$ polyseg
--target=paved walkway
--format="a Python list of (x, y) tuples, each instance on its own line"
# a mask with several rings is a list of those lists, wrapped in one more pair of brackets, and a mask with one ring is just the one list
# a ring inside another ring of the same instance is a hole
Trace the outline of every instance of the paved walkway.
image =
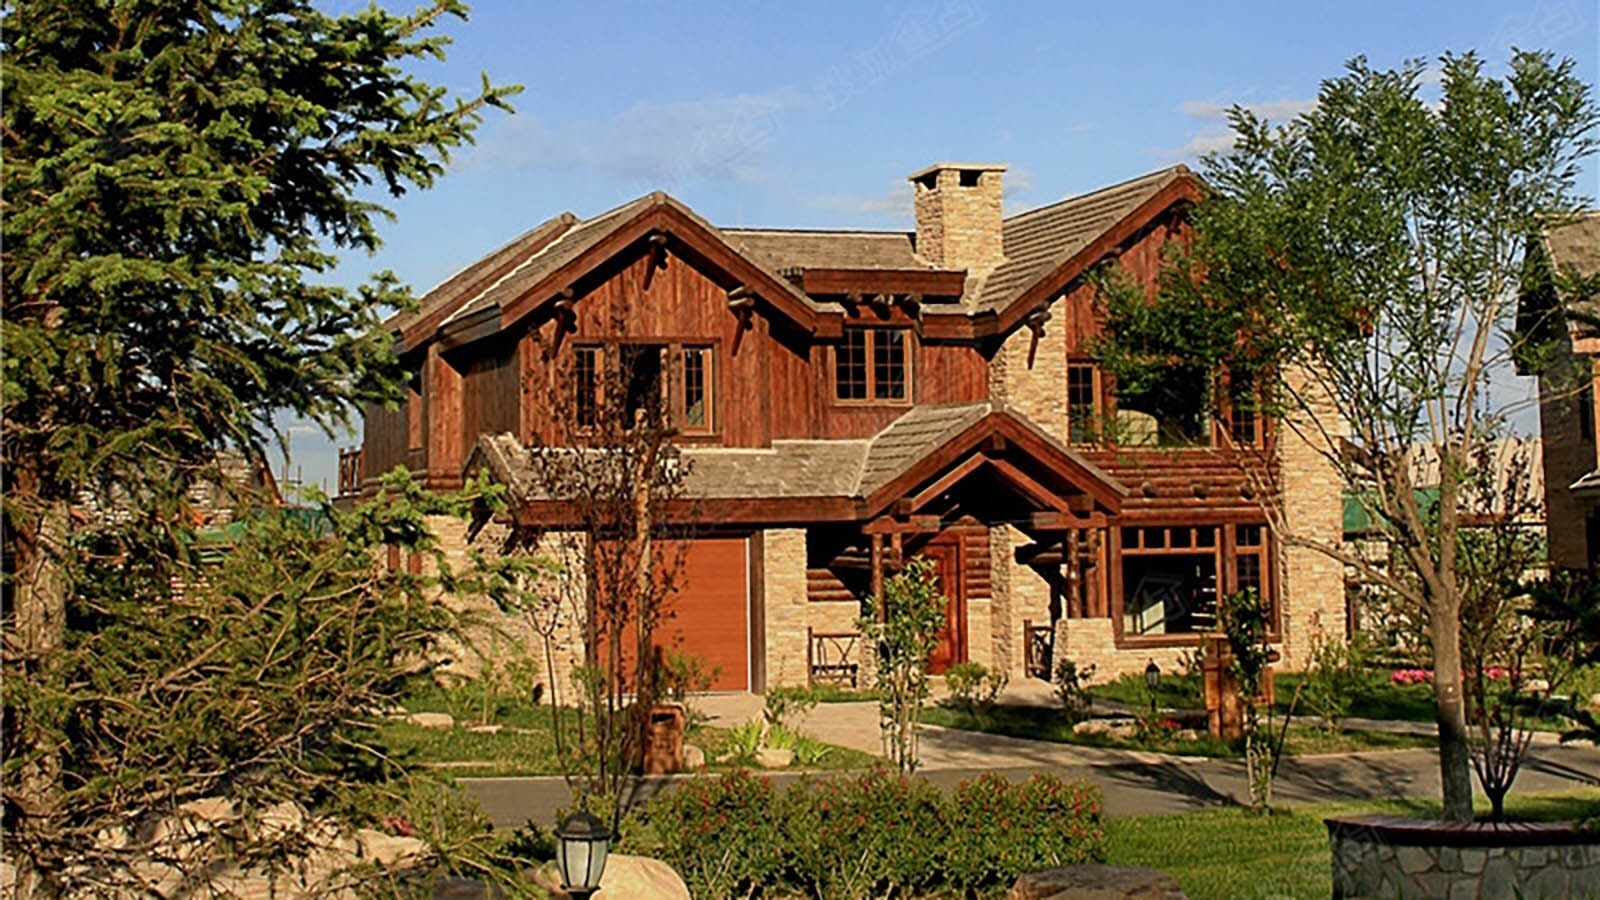
[[(1108, 815), (1119, 816), (1183, 812), (1247, 802), (1248, 790), (1242, 761), (1076, 746), (927, 726), (921, 732), (922, 775), (943, 788), (991, 771), (1019, 780), (1040, 772), (1090, 780), (1104, 790)], [(1333, 800), (1439, 796), (1440, 786), (1437, 753), (1429, 748), (1290, 758), (1282, 763), (1275, 789), (1277, 802), (1294, 803)], [(569, 803), (569, 790), (561, 778), (461, 779), (466, 790), (480, 800), (496, 827), (518, 826), (530, 819), (550, 824), (556, 809)], [(1559, 745), (1552, 734), (1537, 740), (1513, 790), (1521, 792), (1554, 792), (1590, 788), (1600, 793), (1600, 749), (1582, 745)], [(819, 704), (798, 723), (800, 729), (822, 740), (881, 756), (876, 703)], [(727, 727), (761, 714), (762, 699), (747, 694), (703, 699), (700, 705), (716, 725)], [(669, 786), (674, 779), (652, 779), (640, 787), (644, 797)], [(796, 780), (801, 774), (784, 772), (772, 776), (779, 784)]]

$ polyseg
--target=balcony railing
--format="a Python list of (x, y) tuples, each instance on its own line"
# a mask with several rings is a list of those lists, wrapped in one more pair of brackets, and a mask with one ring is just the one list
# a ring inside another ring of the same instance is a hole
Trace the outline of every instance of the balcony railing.
[(362, 448), (356, 447), (339, 449), (337, 497), (353, 496), (360, 493), (363, 479)]

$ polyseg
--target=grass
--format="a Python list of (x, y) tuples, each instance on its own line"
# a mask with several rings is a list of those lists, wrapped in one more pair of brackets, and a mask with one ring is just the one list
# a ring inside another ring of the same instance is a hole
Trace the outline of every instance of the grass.
[[(378, 727), (374, 739), (389, 754), (406, 763), (447, 769), (451, 774), (466, 777), (557, 775), (563, 771), (554, 743), (550, 707), (501, 707), (492, 718), (503, 728), (499, 733), (477, 733), (459, 724), (453, 728), (424, 728), (398, 720), (387, 720)], [(704, 750), (711, 771), (727, 771), (738, 767), (717, 759), (729, 745), (730, 734), (726, 729), (691, 725), (684, 740)], [(826, 744), (826, 750), (807, 768), (825, 770), (870, 768), (876, 759), (869, 754)], [(415, 698), (406, 705), (414, 712), (448, 712), (449, 704), (443, 695), (431, 694)], [(561, 713), (567, 733), (572, 733), (577, 714), (573, 709), (562, 709)]]
[[(982, 722), (965, 713), (945, 707), (930, 707), (924, 710), (922, 720), (928, 724), (1059, 743), (1118, 749), (1141, 750), (1211, 757), (1238, 757), (1242, 752), (1231, 744), (1204, 734), (1196, 740), (1181, 740), (1165, 735), (1122, 740), (1108, 735), (1074, 733), (1072, 725), (1056, 709), (1039, 707), (997, 706)], [(1332, 734), (1317, 728), (1291, 727), (1285, 751), (1292, 755), (1349, 752), (1434, 746), (1435, 740), (1430, 736), (1399, 735), (1390, 733), (1345, 731)]]
[[(1106, 820), (1109, 864), (1149, 866), (1171, 873), (1190, 900), (1281, 900), (1285, 898), (1325, 898), (1331, 895), (1330, 854), (1324, 818), (1335, 815), (1382, 813), (1428, 817), (1439, 815), (1438, 800), (1331, 803), (1298, 807), (1264, 816), (1240, 809), (1223, 809), (1171, 815)], [(1600, 813), (1600, 792), (1587, 791), (1579, 793), (1519, 796), (1514, 793), (1508, 798), (1508, 814), (1524, 820), (1580, 819)]]

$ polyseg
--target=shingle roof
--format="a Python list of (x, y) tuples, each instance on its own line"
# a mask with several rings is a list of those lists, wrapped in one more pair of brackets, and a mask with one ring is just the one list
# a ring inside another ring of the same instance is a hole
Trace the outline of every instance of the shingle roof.
[(417, 310), (395, 314), (386, 323), (391, 331), (403, 331), (432, 314), (473, 298), (467, 291), (491, 273), (516, 261), (519, 256), (532, 256), (540, 246), (578, 222), (578, 218), (568, 211), (545, 221), (452, 275), (443, 282), (428, 291), (420, 298)]
[(1585, 274), (1600, 272), (1600, 210), (1586, 212), (1573, 222), (1547, 230), (1547, 239), (1554, 262), (1561, 269), (1572, 267)]
[(905, 232), (780, 230), (776, 229), (728, 229), (723, 232), (734, 244), (775, 273), (804, 268), (869, 269), (934, 269), (915, 254), (913, 234)]
[(908, 469), (917, 461), (981, 420), (995, 409), (992, 403), (984, 401), (975, 403), (916, 406), (895, 420), (873, 438), (862, 470), (858, 489), (861, 496), (869, 495)]
[(997, 311), (1090, 243), (1176, 179), (1189, 174), (1186, 167), (1179, 165), (1142, 176), (1129, 181), (1012, 216), (1003, 221), (1003, 245), (1006, 261), (971, 291), (967, 302), (974, 311)]
[(853, 496), (869, 444), (864, 440), (775, 440), (771, 448), (753, 449), (719, 448), (686, 448), (683, 454), (693, 462), (684, 486), (691, 496), (709, 498), (739, 498), (757, 496), (767, 498)]

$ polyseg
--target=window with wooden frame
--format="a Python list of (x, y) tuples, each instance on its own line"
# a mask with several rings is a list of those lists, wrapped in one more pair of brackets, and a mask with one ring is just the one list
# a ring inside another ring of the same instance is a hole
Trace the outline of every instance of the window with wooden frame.
[(1086, 361), (1073, 361), (1068, 363), (1066, 384), (1069, 442), (1077, 444), (1094, 443), (1098, 438), (1100, 415), (1100, 382), (1098, 366)]
[[(573, 369), (574, 413), (579, 427), (595, 427), (600, 416), (609, 411), (622, 416), (625, 429), (655, 416), (668, 416), (670, 424), (687, 434), (711, 434), (715, 426), (715, 351), (712, 345), (644, 342), (620, 342), (609, 344), (583, 344), (574, 347)], [(621, 391), (620, 401), (610, 410), (606, 404), (606, 390)]]
[(1265, 524), (1123, 527), (1120, 531), (1120, 563), (1123, 637), (1150, 638), (1211, 632), (1219, 626), (1219, 606), (1226, 594), (1246, 588), (1255, 588), (1269, 608), (1269, 621), (1275, 622), (1275, 601), (1269, 566), (1268, 534)]
[(911, 396), (910, 343), (906, 329), (866, 327), (846, 327), (840, 343), (835, 348), (834, 383), (836, 400), (848, 402), (908, 402)]
[(1261, 421), (1258, 412), (1260, 405), (1260, 397), (1253, 385), (1253, 379), (1247, 372), (1233, 372), (1228, 379), (1224, 425), (1231, 443), (1240, 447), (1260, 447), (1262, 437)]

